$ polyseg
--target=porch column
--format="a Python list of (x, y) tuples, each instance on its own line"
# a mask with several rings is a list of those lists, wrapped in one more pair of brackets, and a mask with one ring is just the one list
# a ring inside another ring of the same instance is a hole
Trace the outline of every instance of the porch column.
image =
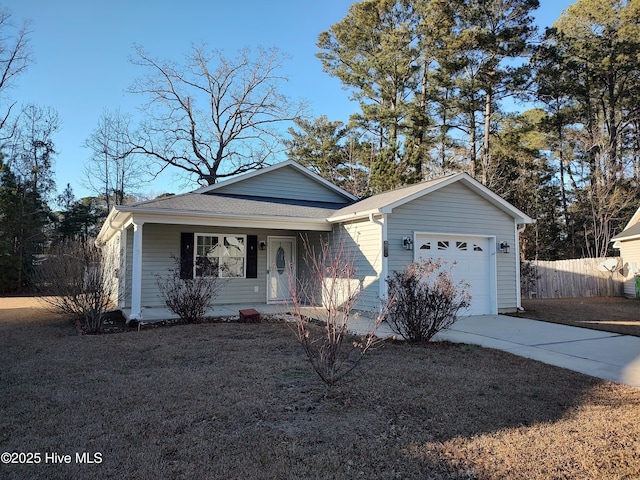
[(131, 309), (130, 320), (141, 320), (142, 318), (141, 310), (142, 270), (142, 230), (143, 222), (136, 222), (134, 219), (133, 224), (134, 233), (133, 238), (132, 265), (131, 300)]
[(378, 279), (379, 297), (381, 301), (388, 297), (388, 290), (386, 280), (388, 276), (388, 251), (385, 247), (385, 243), (388, 239), (387, 224), (388, 226), (387, 218), (387, 214), (382, 214), (380, 219), (375, 218), (375, 216), (372, 212), (369, 216), (370, 221), (375, 224), (380, 225), (381, 229), (380, 242), (381, 266), (381, 271), (378, 272)]

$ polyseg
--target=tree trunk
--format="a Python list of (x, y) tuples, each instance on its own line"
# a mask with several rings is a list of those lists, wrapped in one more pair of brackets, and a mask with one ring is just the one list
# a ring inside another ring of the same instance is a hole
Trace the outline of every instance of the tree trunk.
[(490, 87), (486, 94), (485, 104), (484, 139), (484, 149), (482, 159), (482, 176), (481, 180), (483, 185), (487, 185), (488, 181), (488, 173), (490, 162), (490, 143), (489, 139), (490, 131), (491, 104), (492, 100), (492, 95)]

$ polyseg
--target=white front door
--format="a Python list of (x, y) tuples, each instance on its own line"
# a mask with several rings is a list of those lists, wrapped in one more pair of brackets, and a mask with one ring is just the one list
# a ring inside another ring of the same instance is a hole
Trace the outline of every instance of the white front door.
[(268, 263), (267, 268), (267, 300), (269, 303), (284, 302), (292, 299), (291, 288), (295, 286), (295, 273), (296, 239), (293, 237), (267, 237), (267, 259)]

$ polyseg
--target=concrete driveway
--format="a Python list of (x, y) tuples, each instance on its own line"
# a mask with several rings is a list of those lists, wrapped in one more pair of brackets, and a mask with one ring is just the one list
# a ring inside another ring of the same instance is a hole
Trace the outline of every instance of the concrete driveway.
[(636, 337), (588, 329), (501, 315), (494, 316), (474, 316), (461, 318), (449, 331), (441, 332), (438, 338), (458, 343), (470, 343), (501, 350), (596, 377), (621, 383), (640, 388), (640, 337)]
[[(496, 349), (600, 378), (640, 388), (640, 337), (630, 336), (503, 315), (461, 317), (452, 328), (437, 335), (434, 340), (445, 340), (457, 343), (473, 344)], [(393, 335), (387, 325), (382, 325), (377, 335), (383, 337)]]

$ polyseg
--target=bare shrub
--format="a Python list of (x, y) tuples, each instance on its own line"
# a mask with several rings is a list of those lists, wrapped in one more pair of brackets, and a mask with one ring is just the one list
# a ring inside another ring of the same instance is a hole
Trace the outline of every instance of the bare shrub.
[(532, 261), (520, 261), (521, 295), (526, 298), (532, 298), (537, 296), (537, 281), (540, 277), (537, 272), (537, 267)]
[(471, 298), (468, 285), (464, 282), (454, 283), (452, 273), (453, 264), (447, 268), (442, 260), (430, 259), (410, 264), (403, 272), (393, 272), (392, 276), (387, 279), (389, 297), (393, 299), (390, 305), (387, 320), (392, 330), (403, 337), (408, 341), (414, 343), (429, 341), (436, 333), (451, 326), (457, 319), (457, 315), (460, 310), (469, 307)]
[(170, 310), (188, 323), (197, 323), (202, 321), (207, 311), (211, 308), (223, 285), (223, 281), (218, 276), (195, 276), (190, 279), (181, 279), (180, 259), (175, 259), (174, 267), (170, 269), (167, 276), (156, 275), (156, 283), (160, 292), (160, 296)]
[(360, 315), (355, 310), (361, 290), (360, 283), (356, 277), (355, 258), (353, 253), (349, 251), (344, 241), (339, 241), (332, 244), (322, 238), (317, 250), (305, 238), (304, 245), (304, 275), (290, 286), (292, 297), (290, 307), (295, 318), (295, 333), (314, 370), (325, 384), (325, 397), (329, 396), (331, 388), (359, 365), (363, 357), (374, 345), (377, 339), (375, 332), (383, 316), (379, 314), (367, 334), (355, 335), (350, 332), (350, 323)]
[(45, 259), (36, 267), (34, 275), (34, 283), (38, 291), (46, 296), (42, 297), (43, 301), (49, 305), (53, 311), (78, 317), (82, 320), (85, 333), (101, 333), (105, 314), (112, 306), (112, 296), (116, 287), (115, 278), (106, 271), (105, 267), (107, 259), (102, 251), (90, 243), (83, 243), (75, 241), (68, 241), (53, 247)]

